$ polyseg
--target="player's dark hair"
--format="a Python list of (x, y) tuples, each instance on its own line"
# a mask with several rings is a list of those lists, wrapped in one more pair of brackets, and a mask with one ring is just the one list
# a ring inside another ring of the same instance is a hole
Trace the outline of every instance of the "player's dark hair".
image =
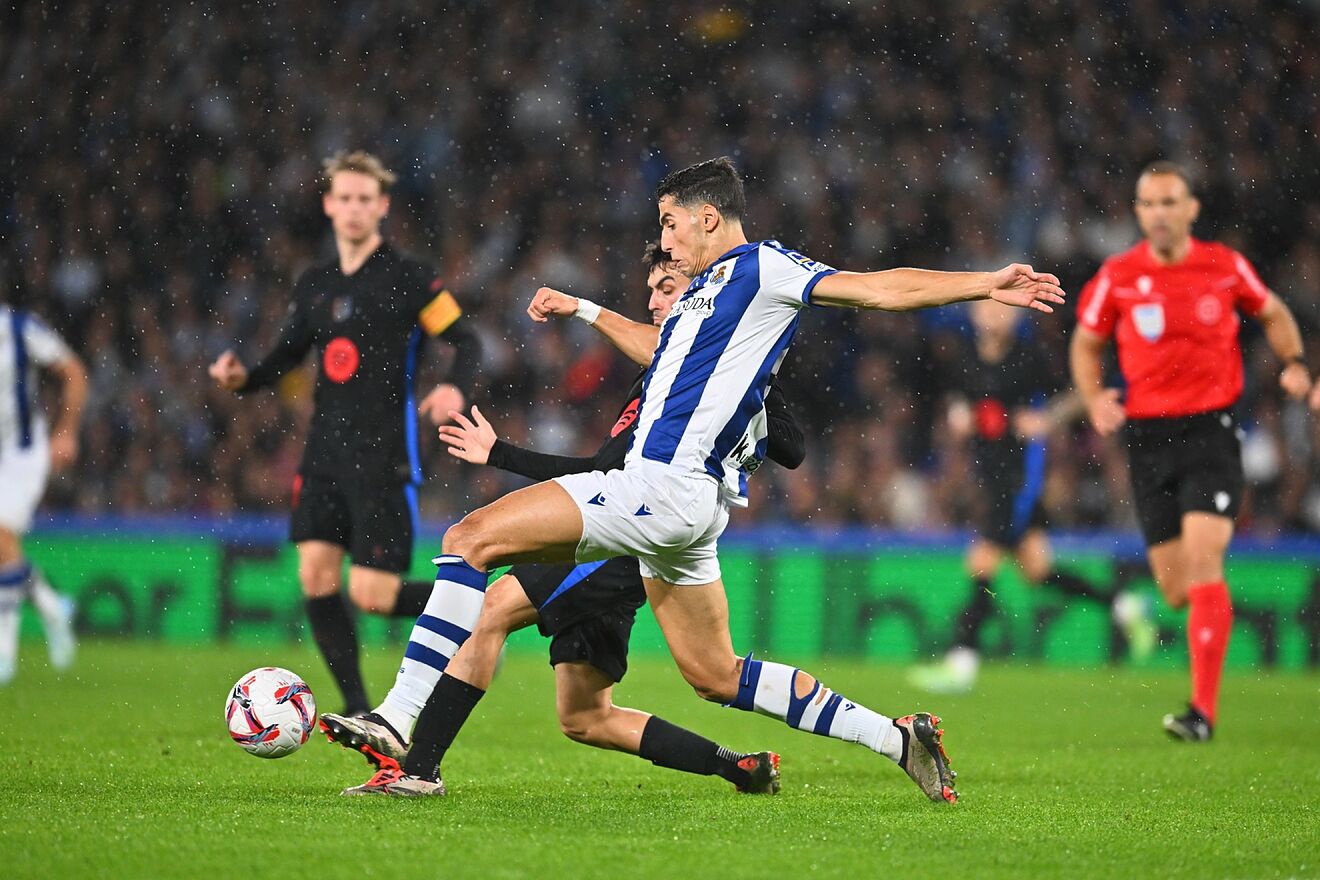
[(746, 202), (743, 182), (730, 158), (726, 156), (698, 163), (687, 168), (671, 173), (662, 179), (656, 189), (656, 201), (670, 196), (680, 205), (690, 208), (704, 204), (711, 204), (724, 216), (732, 220), (740, 220), (745, 212)]
[(1190, 174), (1184, 166), (1169, 160), (1157, 160), (1146, 165), (1142, 170), (1138, 179), (1151, 175), (1170, 175), (1175, 176), (1182, 180), (1190, 193), (1194, 193), (1194, 183)]
[(668, 267), (672, 262), (671, 255), (661, 247), (659, 241), (653, 240), (646, 245), (641, 262), (646, 269), (648, 274), (658, 266)]

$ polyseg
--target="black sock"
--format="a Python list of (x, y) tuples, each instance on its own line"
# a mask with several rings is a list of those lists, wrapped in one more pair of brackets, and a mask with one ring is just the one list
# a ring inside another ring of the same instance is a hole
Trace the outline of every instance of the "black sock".
[(351, 715), (368, 710), (371, 706), (366, 694), (359, 661), (359, 649), (354, 621), (340, 594), (336, 593), (327, 596), (306, 598), (305, 605), (313, 636), (333, 676), (337, 682), (345, 701), (345, 714)]
[(737, 786), (745, 786), (750, 780), (750, 774), (736, 765), (744, 755), (733, 752), (695, 733), (674, 725), (656, 716), (651, 716), (643, 730), (638, 755), (658, 766), (701, 775), (718, 775)]
[(1111, 604), (1114, 598), (1112, 593), (1074, 574), (1058, 570), (1054, 570), (1044, 579), (1044, 583), (1054, 587), (1064, 593), (1089, 599), (1107, 606)]
[(979, 651), (981, 628), (992, 611), (993, 597), (990, 591), (990, 578), (973, 578), (973, 592), (968, 604), (960, 614), (955, 627), (953, 646), (970, 648)]
[(439, 767), (447, 751), (485, 691), (451, 676), (442, 674), (415, 723), (409, 750), (403, 766), (406, 773), (434, 781), (439, 781)]
[(432, 593), (434, 585), (431, 581), (403, 581), (390, 615), (396, 617), (415, 619), (422, 614)]

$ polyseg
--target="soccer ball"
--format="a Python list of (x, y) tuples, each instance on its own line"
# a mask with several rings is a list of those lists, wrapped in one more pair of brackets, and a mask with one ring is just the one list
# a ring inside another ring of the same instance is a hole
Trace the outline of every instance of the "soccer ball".
[(264, 667), (252, 671), (240, 678), (231, 689), (225, 705), (225, 718), (231, 738), (248, 753), (265, 758), (279, 758), (298, 750), (309, 738), (316, 720), (317, 712), (312, 691), (301, 678), (289, 670), (275, 667)]

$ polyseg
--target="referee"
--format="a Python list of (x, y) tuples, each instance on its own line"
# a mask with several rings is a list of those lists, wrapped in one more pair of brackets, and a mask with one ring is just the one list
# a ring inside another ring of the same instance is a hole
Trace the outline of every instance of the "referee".
[[(1243, 363), (1238, 339), (1239, 311), (1256, 318), (1281, 365), (1278, 384), (1293, 399), (1305, 398), (1311, 385), (1298, 326), (1286, 304), (1265, 286), (1245, 257), (1226, 246), (1193, 238), (1190, 230), (1200, 210), (1185, 170), (1163, 160), (1147, 166), (1137, 181), (1135, 210), (1145, 241), (1107, 260), (1082, 293), (1070, 354), (1072, 377), (1097, 433), (1108, 436), (1122, 428), (1129, 454), (1133, 494), (1152, 572), (1166, 601), (1175, 609), (1188, 607), (1187, 630), (1193, 692), (1186, 713), (1164, 717), (1164, 728), (1174, 738), (1195, 742), (1210, 740), (1215, 722), (1220, 678), (1234, 616), (1223, 567), (1244, 487), (1237, 423), (1232, 411), (1243, 390)], [(1112, 335), (1127, 393), (1102, 387), (1102, 355)]]
[[(298, 547), (300, 580), (313, 635), (344, 697), (346, 715), (365, 711), (371, 706), (362, 680), (355, 624), (340, 595), (344, 555), (351, 557), (349, 596), (361, 610), (415, 619), (425, 607), (431, 583), (403, 583), (400, 575), (410, 567), (414, 534), (418, 531), (417, 489), (422, 480), (417, 441), (417, 412), (438, 424), (465, 405), (462, 389), (469, 386), (480, 356), (478, 340), (460, 316), (460, 306), (431, 267), (400, 254), (382, 239), (380, 228), (390, 206), (388, 191), (396, 178), (374, 155), (360, 151), (335, 156), (325, 163), (323, 208), (333, 227), (338, 259), (308, 269), (296, 282), (288, 318), (272, 351), (249, 370), (231, 350), (221, 355), (208, 371), (222, 388), (242, 395), (270, 386), (315, 350), (317, 363), (314, 408), (304, 456), (293, 488), (290, 538)], [(422, 337), (442, 335), (457, 348), (449, 383), (438, 386), (417, 407), (413, 387)]]

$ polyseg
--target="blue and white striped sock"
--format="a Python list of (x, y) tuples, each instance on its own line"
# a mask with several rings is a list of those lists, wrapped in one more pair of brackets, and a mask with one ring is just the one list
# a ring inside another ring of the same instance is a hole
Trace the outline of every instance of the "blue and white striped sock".
[(730, 706), (747, 711), (754, 711), (784, 720), (790, 727), (863, 745), (896, 761), (901, 759), (901, 734), (895, 729), (893, 720), (845, 698), (814, 680), (809, 692), (801, 697), (796, 696), (794, 685), (798, 675), (807, 675), (797, 669), (781, 664), (754, 660), (750, 654), (744, 660), (737, 696)]
[(481, 614), (488, 574), (473, 567), (457, 555), (441, 555), (432, 560), (437, 566), (437, 574), (431, 595), (409, 638), (409, 643), (393, 687), (376, 711), (400, 734), (407, 736), (449, 662), (469, 636)]

